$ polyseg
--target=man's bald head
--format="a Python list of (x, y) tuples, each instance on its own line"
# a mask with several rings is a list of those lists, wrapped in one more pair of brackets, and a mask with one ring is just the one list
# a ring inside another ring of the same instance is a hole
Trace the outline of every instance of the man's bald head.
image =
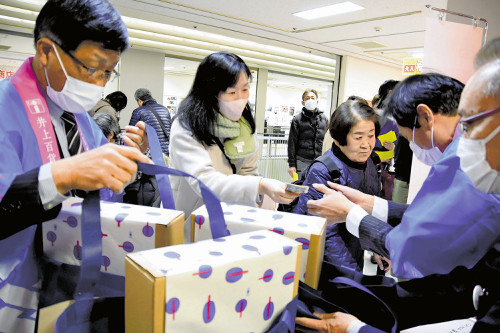
[(474, 65), (477, 70), (484, 65), (490, 62), (500, 58), (500, 37), (497, 37), (489, 42), (481, 48), (475, 57), (474, 61)]
[(500, 58), (481, 67), (470, 79), (464, 89), (459, 106), (459, 110), (461, 117), (467, 117), (486, 110), (495, 108), (500, 106)]

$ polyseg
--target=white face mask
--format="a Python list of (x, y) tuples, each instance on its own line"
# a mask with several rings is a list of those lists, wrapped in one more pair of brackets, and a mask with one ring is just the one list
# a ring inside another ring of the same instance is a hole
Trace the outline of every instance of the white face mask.
[(225, 101), (221, 99), (218, 99), (219, 103), (219, 110), (222, 115), (227, 118), (233, 121), (238, 121), (242, 115), (243, 112), (247, 103), (248, 99), (242, 99), (231, 101)]
[(309, 99), (304, 102), (306, 110), (312, 111), (315, 110), (318, 104), (318, 101), (313, 99)]
[(413, 139), (409, 143), (410, 148), (419, 160), (425, 164), (430, 166), (441, 158), (442, 153), (438, 148), (434, 146), (433, 139), (433, 126), (431, 129), (431, 137), (432, 149), (424, 149), (420, 147), (416, 144), (414, 140), (415, 132), (415, 126), (413, 129)]
[(500, 176), (498, 171), (491, 168), (486, 159), (486, 144), (500, 132), (500, 125), (494, 131), (489, 134), (485, 139), (475, 140), (461, 136), (459, 143), (458, 142), (457, 154), (460, 158), (460, 167), (467, 175), (478, 189), (486, 193), (500, 193)]
[(104, 93), (104, 87), (103, 87), (79, 80), (68, 75), (58, 53), (57, 48), (53, 45), (54, 51), (66, 77), (65, 85), (61, 91), (55, 91), (50, 85), (46, 69), (44, 68), (48, 86), (47, 87), (47, 94), (50, 99), (63, 110), (73, 113), (85, 113), (94, 107), (98, 100), (102, 98)]

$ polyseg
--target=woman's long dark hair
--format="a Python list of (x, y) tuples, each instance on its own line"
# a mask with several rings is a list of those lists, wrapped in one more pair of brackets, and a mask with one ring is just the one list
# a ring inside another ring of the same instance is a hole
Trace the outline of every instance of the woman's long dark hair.
[[(213, 132), (218, 106), (217, 96), (228, 88), (234, 86), (237, 82), (241, 73), (245, 73), (251, 80), (251, 73), (248, 67), (240, 57), (234, 54), (227, 52), (218, 52), (210, 55), (203, 59), (198, 68), (193, 85), (188, 95), (181, 103), (178, 110), (177, 116), (183, 126), (188, 126), (198, 140), (209, 146), (215, 144)], [(247, 103), (242, 115), (247, 120), (251, 127), (253, 134), (255, 131), (255, 122), (253, 118), (249, 104)]]

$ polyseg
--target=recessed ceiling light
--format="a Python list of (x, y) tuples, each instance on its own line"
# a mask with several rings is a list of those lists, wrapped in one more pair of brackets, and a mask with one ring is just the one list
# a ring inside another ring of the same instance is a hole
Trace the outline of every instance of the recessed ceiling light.
[(298, 16), (305, 19), (315, 19), (323, 17), (337, 15), (364, 9), (364, 7), (355, 4), (351, 2), (347, 1), (333, 5), (326, 6), (309, 10), (304, 11), (295, 13), (292, 15)]

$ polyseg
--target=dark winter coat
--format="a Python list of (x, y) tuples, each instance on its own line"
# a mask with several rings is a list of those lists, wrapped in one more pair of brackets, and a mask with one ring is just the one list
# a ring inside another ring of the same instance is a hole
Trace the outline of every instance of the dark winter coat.
[[(137, 108), (133, 111), (129, 125), (135, 126), (138, 121), (143, 121), (147, 124), (151, 126), (155, 129), (159, 139), (162, 150), (164, 154), (169, 155), (169, 143), (171, 123), (171, 118), (168, 110), (162, 105), (157, 103), (154, 99), (144, 101), (142, 106)], [(166, 129), (168, 134), (168, 139), (165, 135), (161, 127), (152, 111), (150, 110), (149, 106), (153, 108), (158, 114)]]
[(304, 161), (311, 161), (322, 155), (322, 146), (326, 128), (328, 125), (328, 120), (324, 113), (318, 109), (313, 112), (303, 108), (301, 113), (295, 116), (292, 120), (289, 134), (288, 147), (288, 163), (290, 167), (296, 167), (297, 159)]
[[(326, 152), (336, 163), (340, 172), (340, 184), (359, 190), (364, 193), (379, 196), (381, 189), (381, 183), (376, 164), (381, 160), (373, 153), (374, 158), (369, 158), (366, 162), (362, 164), (350, 161), (334, 143), (332, 148)], [(327, 227), (325, 246), (324, 260), (339, 265), (362, 271), (364, 262), (363, 257), (363, 252), (358, 238), (350, 234), (346, 227), (344, 222)], [(308, 215), (307, 200), (317, 200), (322, 198), (323, 194), (315, 189), (312, 185), (314, 183), (327, 185), (327, 181), (333, 181), (326, 166), (322, 163), (313, 163), (310, 168), (303, 185), (309, 186), (308, 193), (303, 194), (299, 197), (299, 201), (293, 213)]]

